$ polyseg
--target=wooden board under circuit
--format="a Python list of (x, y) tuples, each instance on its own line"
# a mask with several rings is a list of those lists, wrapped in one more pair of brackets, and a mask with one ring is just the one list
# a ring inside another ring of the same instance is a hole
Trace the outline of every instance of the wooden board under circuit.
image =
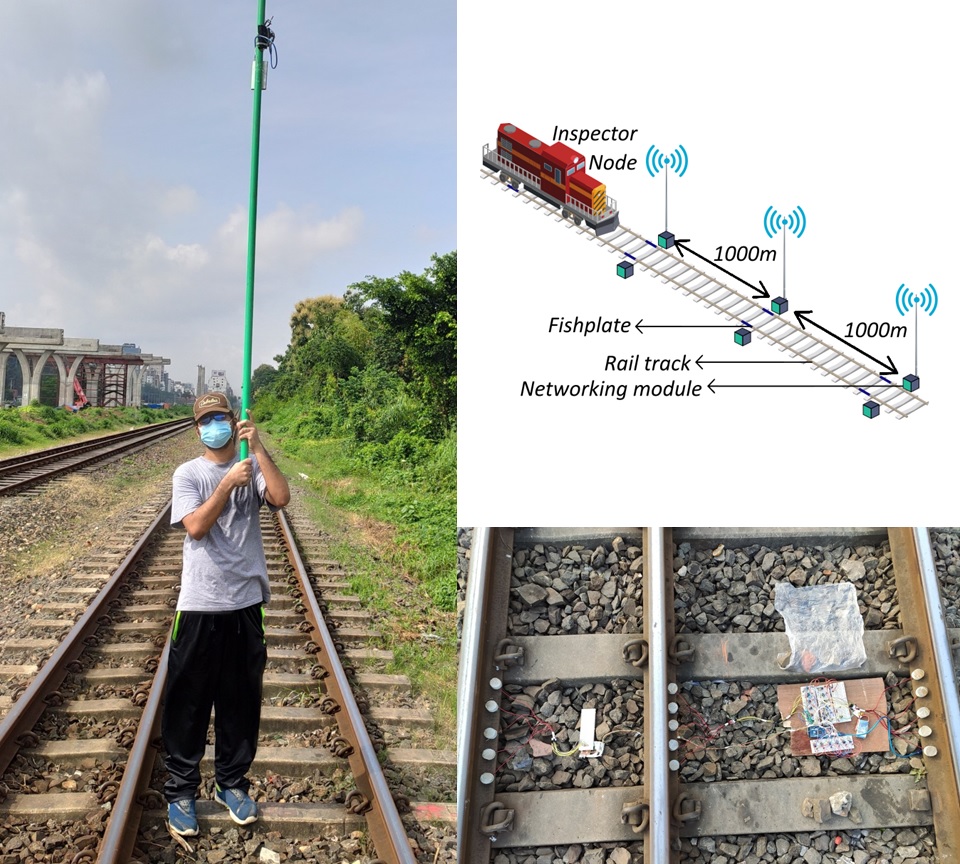
[[(790, 744), (793, 756), (812, 755), (811, 740), (807, 733), (803, 713), (799, 708), (793, 710), (800, 696), (801, 687), (806, 684), (784, 684), (777, 687), (777, 702), (781, 717), (785, 717), (793, 711), (788, 721), (791, 731)], [(871, 727), (876, 723), (879, 715), (887, 715), (887, 705), (884, 682), (882, 678), (844, 680), (847, 702), (868, 711), (867, 718)], [(883, 724), (879, 724), (863, 739), (853, 737), (854, 748), (852, 755), (863, 752), (883, 752), (889, 749), (888, 731)], [(838, 733), (853, 735), (858, 722), (855, 716), (850, 721), (834, 724)]]

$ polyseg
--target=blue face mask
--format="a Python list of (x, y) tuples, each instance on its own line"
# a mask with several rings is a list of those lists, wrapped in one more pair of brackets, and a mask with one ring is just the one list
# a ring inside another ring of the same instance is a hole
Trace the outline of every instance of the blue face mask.
[(223, 421), (212, 421), (200, 427), (200, 438), (203, 444), (212, 449), (218, 449), (226, 445), (232, 437), (233, 433), (231, 423), (228, 419)]

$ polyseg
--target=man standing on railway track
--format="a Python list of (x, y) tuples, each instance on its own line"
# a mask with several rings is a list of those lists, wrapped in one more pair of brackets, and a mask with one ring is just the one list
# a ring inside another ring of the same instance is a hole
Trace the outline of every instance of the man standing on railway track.
[[(204, 449), (203, 455), (181, 465), (173, 475), (172, 524), (185, 528), (181, 588), (172, 630), (162, 723), (162, 734), (169, 777), (165, 784), (170, 830), (184, 837), (198, 834), (195, 806), (211, 708), (215, 709), (215, 800), (229, 809), (233, 821), (244, 826), (257, 820), (258, 808), (248, 795), (249, 781), (245, 778), (257, 750), (266, 651), (263, 608), (271, 596), (257, 511), (264, 503), (276, 510), (290, 502), (289, 485), (264, 448), (251, 419), (237, 420), (226, 397), (221, 392), (201, 395), (194, 404), (195, 427)], [(242, 461), (238, 459), (238, 440), (247, 440), (250, 456)]]

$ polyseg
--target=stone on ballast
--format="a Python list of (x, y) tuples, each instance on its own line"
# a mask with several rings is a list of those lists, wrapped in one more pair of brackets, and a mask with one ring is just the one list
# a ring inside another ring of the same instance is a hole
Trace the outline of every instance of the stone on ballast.
[(862, 561), (851, 559), (845, 559), (840, 566), (841, 572), (851, 581), (855, 582), (861, 580), (865, 575), (866, 570)]
[(552, 586), (546, 589), (545, 599), (546, 599), (548, 605), (553, 606), (565, 603), (564, 597), (556, 590)]
[(527, 583), (519, 587), (517, 591), (523, 601), (528, 605), (534, 605), (543, 601), (548, 595), (547, 589), (539, 585), (531, 583)]
[(741, 697), (724, 705), (723, 709), (730, 717), (734, 717), (742, 711), (749, 703), (749, 699), (745, 697)]
[(612, 862), (612, 864), (630, 864), (631, 860), (631, 855), (629, 851), (623, 847), (619, 847), (614, 849), (608, 859), (608, 862)]
[(852, 805), (852, 794), (849, 792), (837, 792), (829, 797), (830, 807), (833, 814), (844, 817), (848, 816)]

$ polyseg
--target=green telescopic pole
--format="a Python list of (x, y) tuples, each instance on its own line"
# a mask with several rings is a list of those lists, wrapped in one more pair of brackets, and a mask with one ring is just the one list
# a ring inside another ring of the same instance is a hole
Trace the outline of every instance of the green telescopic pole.
[[(251, 406), (252, 344), (257, 208), (260, 124), (263, 81), (263, 48), (259, 38), (256, 42), (253, 70), (253, 116), (248, 221), (244, 345), (241, 393), (241, 418), (246, 419), (248, 410)], [(258, 37), (260, 32), (259, 27), (265, 23), (265, 12), (266, 0), (258, 0)], [(243, 439), (240, 443), (240, 460), (248, 457), (248, 443)]]

